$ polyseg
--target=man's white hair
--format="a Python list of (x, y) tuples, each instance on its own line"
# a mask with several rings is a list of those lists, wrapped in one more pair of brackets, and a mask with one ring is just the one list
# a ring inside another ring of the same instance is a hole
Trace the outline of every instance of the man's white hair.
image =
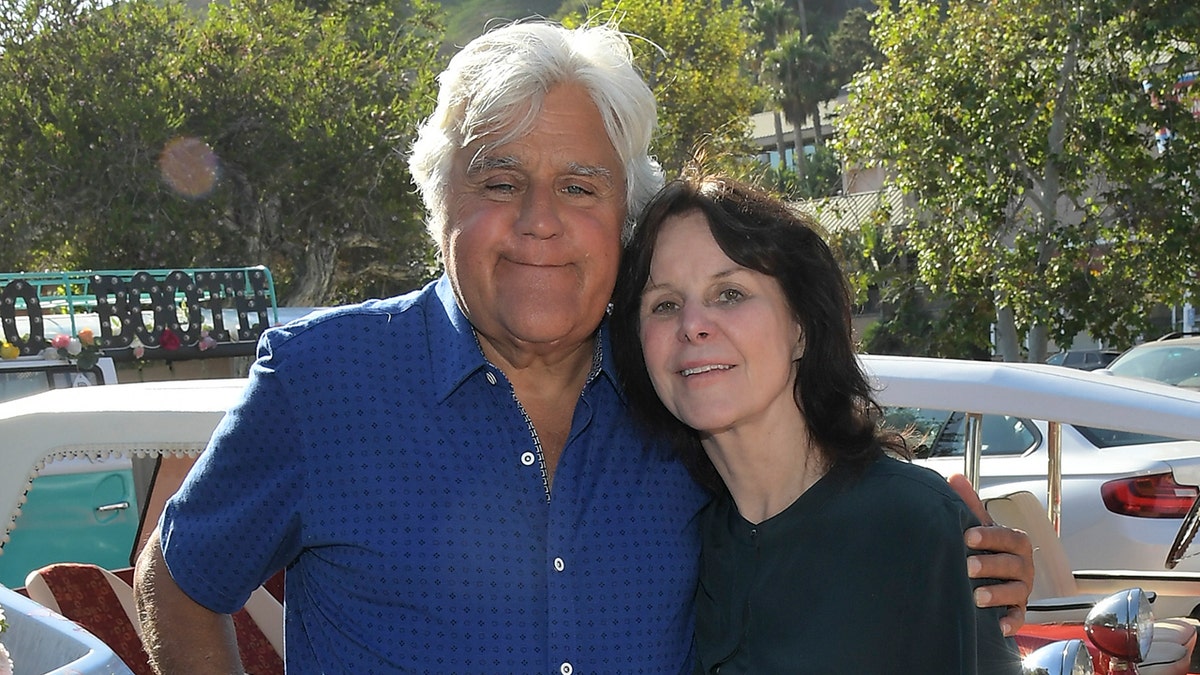
[(519, 22), (492, 30), (466, 44), (438, 77), (440, 87), (436, 109), (420, 127), (409, 158), (409, 167), (427, 210), (427, 229), (440, 248), (444, 245), (448, 213), (447, 196), (454, 153), (490, 134), (494, 134), (479, 151), (483, 152), (521, 137), (529, 131), (549, 90), (559, 84), (582, 84), (601, 113), (607, 134), (625, 168), (627, 217), (622, 236), (629, 236), (635, 216), (664, 182), (660, 165), (647, 153), (657, 122), (654, 95), (633, 65), (630, 45), (626, 35), (607, 25), (568, 29), (552, 22)]

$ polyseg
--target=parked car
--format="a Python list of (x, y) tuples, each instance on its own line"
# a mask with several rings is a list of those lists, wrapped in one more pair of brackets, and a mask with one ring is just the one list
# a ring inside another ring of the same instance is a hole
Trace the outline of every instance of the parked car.
[[(905, 357), (864, 356), (863, 363), (881, 388), (878, 396), (886, 407), (886, 420), (895, 428), (908, 430), (919, 462), (945, 475), (966, 472), (967, 413), (983, 411), (980, 427), (981, 452), (979, 486), (1031, 491), (1045, 503), (1048, 494), (1050, 419), (1066, 423), (1058, 425), (1061, 442), (1060, 538), (1074, 566), (1091, 569), (1164, 570), (1166, 556), (1184, 516), (1200, 492), (1200, 442), (1173, 440), (1169, 436), (1200, 438), (1200, 394), (1156, 384), (1041, 364), (1019, 364)], [(1154, 422), (1154, 413), (1173, 409), (1192, 425), (1162, 427)], [(1177, 569), (1200, 572), (1200, 555), (1183, 560)]]
[(1119, 376), (1146, 379), (1200, 391), (1200, 333), (1172, 333), (1155, 340), (1132, 347), (1107, 366), (1106, 371)]
[(1046, 359), (1046, 364), (1069, 367), (1089, 371), (1106, 367), (1122, 353), (1118, 350), (1096, 349), (1076, 349), (1074, 350), (1064, 350), (1052, 355)]

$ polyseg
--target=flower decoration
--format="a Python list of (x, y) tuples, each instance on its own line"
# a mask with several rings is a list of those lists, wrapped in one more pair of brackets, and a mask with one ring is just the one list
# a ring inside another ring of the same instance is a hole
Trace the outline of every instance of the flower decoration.
[(42, 356), (49, 359), (60, 358), (76, 365), (78, 369), (82, 371), (89, 370), (95, 366), (100, 356), (100, 349), (95, 339), (92, 329), (84, 328), (75, 337), (60, 333), (50, 340), (50, 346), (42, 352)]
[[(0, 643), (0, 675), (13, 675), (14, 671), (14, 666), (9, 653), (2, 643)], [(2, 634), (7, 630), (8, 626), (2, 607), (0, 607), (0, 634)]]
[(181, 346), (181, 339), (169, 328), (163, 328), (160, 338), (160, 344), (163, 349), (169, 351), (173, 351), (179, 349)]
[(206, 328), (201, 330), (201, 339), (197, 346), (200, 351), (206, 351), (216, 346), (217, 344), (216, 340), (210, 336), (209, 332)]

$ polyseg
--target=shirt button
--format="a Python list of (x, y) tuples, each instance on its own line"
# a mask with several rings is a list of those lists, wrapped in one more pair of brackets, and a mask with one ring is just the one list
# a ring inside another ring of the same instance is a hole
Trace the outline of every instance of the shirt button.
[(565, 662), (560, 665), (559, 671), (560, 670), (561, 675), (571, 675), (573, 671), (573, 666), (569, 662)]
[(535, 460), (535, 455), (531, 452), (527, 451), (521, 455), (521, 461), (523, 465), (528, 466), (532, 466)]
[(486, 372), (486, 378), (490, 385), (497, 385), (497, 379), (495, 375), (491, 372)]
[(560, 558), (555, 558), (553, 564), (556, 571), (562, 572), (565, 568), (565, 563), (563, 559), (559, 557)]

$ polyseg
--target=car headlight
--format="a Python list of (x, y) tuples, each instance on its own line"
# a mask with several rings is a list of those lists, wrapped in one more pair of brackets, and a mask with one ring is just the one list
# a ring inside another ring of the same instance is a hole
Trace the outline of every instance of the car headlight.
[(1139, 588), (1130, 588), (1111, 595), (1096, 603), (1086, 618), (1084, 624), (1086, 634), (1101, 651), (1112, 656), (1137, 663), (1143, 661), (1148, 652), (1153, 638), (1153, 614), (1145, 593)]
[(1049, 643), (1028, 654), (1022, 661), (1022, 675), (1094, 675), (1094, 670), (1091, 655), (1081, 639), (1073, 639)]

